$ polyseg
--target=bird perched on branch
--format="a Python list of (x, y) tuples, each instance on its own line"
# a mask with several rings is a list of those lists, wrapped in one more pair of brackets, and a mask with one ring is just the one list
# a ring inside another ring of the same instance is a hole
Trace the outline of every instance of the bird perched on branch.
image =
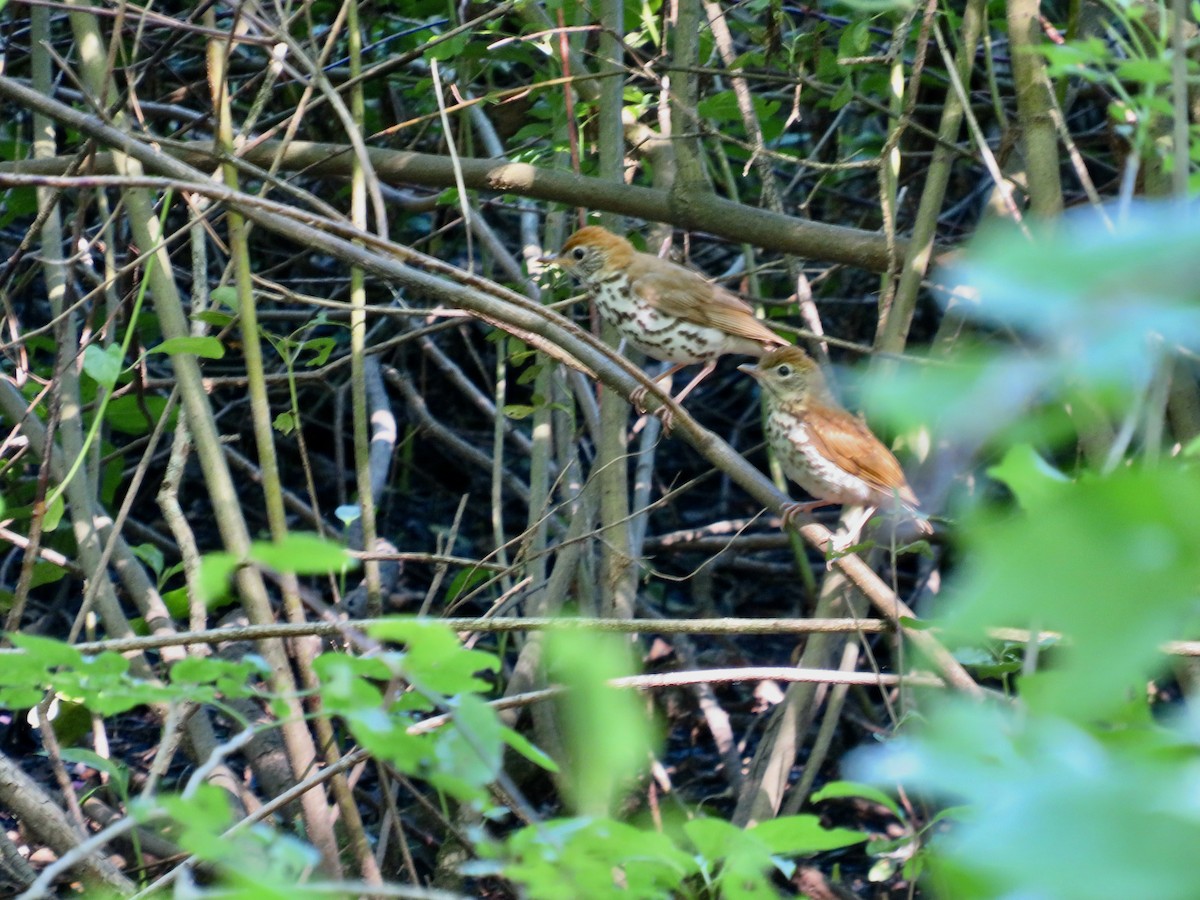
[(923, 533), (933, 533), (929, 523), (916, 512), (919, 503), (894, 455), (860, 420), (845, 410), (833, 396), (818, 364), (799, 348), (787, 347), (770, 352), (756, 365), (741, 365), (738, 369), (754, 377), (763, 388), (767, 404), (766, 437), (785, 474), (816, 499), (810, 502), (788, 504), (783, 513), (785, 527), (797, 514), (834, 503), (867, 507), (863, 522), (877, 508), (898, 505), (912, 515)]
[[(701, 372), (673, 399), (680, 403), (715, 367), (718, 356), (734, 353), (760, 357), (772, 347), (790, 345), (755, 317), (752, 307), (734, 294), (705, 280), (700, 274), (681, 265), (635, 249), (627, 239), (598, 226), (585, 226), (569, 237), (558, 256), (543, 259), (577, 278), (594, 300), (601, 315), (632, 345), (654, 359), (676, 364), (659, 378), (674, 374), (690, 364), (705, 363)], [(631, 399), (639, 406), (644, 397), (645, 389), (640, 387)], [(664, 417), (664, 424), (669, 426), (669, 410)]]

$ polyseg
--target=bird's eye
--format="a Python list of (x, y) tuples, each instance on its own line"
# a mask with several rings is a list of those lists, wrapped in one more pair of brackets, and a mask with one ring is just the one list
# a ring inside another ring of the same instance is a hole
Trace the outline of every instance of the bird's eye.
[(793, 370), (788, 364), (782, 364), (777, 366), (776, 371), (779, 376), (785, 378), (791, 375)]
[(582, 261), (585, 257), (586, 253), (583, 247), (577, 247), (572, 250), (571, 257), (577, 261)]

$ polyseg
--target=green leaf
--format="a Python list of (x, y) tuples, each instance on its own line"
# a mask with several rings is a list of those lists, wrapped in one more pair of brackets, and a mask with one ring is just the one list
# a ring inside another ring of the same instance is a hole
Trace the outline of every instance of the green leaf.
[(453, 603), (482, 583), (488, 580), (490, 574), (487, 570), (480, 568), (465, 568), (453, 577), (446, 590), (447, 603)]
[(690, 820), (684, 824), (683, 831), (702, 858), (712, 863), (724, 859), (727, 855), (746, 853), (748, 848), (761, 855), (763, 866), (769, 862), (769, 851), (754, 838), (747, 838), (748, 832), (722, 819), (704, 816)]
[(838, 89), (829, 100), (829, 107), (831, 111), (837, 112), (849, 103), (854, 98), (854, 86), (852, 82), (849, 78), (844, 78)]
[(743, 830), (723, 820), (712, 818), (699, 818), (686, 822), (683, 831), (712, 869), (721, 861), (719, 880), (721, 897), (742, 898), (774, 898), (778, 896), (770, 886), (765, 874), (771, 869), (773, 862), (769, 848), (750, 830)]
[(440, 61), (454, 60), (463, 54), (470, 39), (470, 33), (462, 32), (426, 49), (425, 58), (431, 58)]
[(206, 310), (194, 314), (193, 318), (198, 321), (219, 328), (224, 328), (235, 320), (234, 316), (227, 313), (221, 312), (214, 310)]
[(684, 878), (699, 872), (696, 861), (674, 845), (667, 835), (653, 831), (645, 831), (608, 819), (561, 819), (548, 821), (519, 830), (509, 838), (504, 849), (504, 875), (523, 885), (532, 900), (628, 900), (672, 897)]
[(193, 354), (199, 357), (209, 359), (222, 359), (225, 354), (225, 348), (217, 338), (212, 336), (188, 336), (168, 339), (147, 351), (147, 354), (175, 354), (184, 353)]
[(870, 20), (866, 18), (859, 18), (841, 30), (838, 43), (838, 58), (863, 57), (870, 45)]
[(633, 692), (618, 690), (607, 685), (608, 679), (629, 674), (633, 668), (629, 645), (616, 635), (552, 632), (546, 636), (546, 657), (551, 675), (569, 688), (563, 705), (570, 775), (563, 780), (576, 810), (597, 815), (606, 813), (622, 789), (623, 782), (643, 766), (651, 747), (651, 736), (644, 705)]
[[(132, 436), (148, 435), (166, 408), (168, 401), (166, 397), (154, 394), (125, 394), (109, 400), (105, 413), (105, 422), (113, 429)], [(163, 425), (168, 429), (172, 427), (178, 415), (178, 405), (173, 411), (170, 419)]]
[(383, 702), (383, 693), (372, 681), (386, 683), (394, 673), (380, 658), (360, 658), (350, 657), (343, 653), (325, 653), (314, 659), (314, 668), (320, 680), (323, 705), (332, 712), (346, 712), (364, 709), (379, 709)]
[[(10, 633), (9, 637), (13, 645), (25, 651), (28, 659), (43, 667), (68, 666), (83, 666), (83, 656), (76, 648), (59, 640), (23, 633)], [(11, 664), (6, 659), (5, 667)]]
[(710, 94), (699, 101), (697, 105), (697, 111), (699, 115), (719, 121), (740, 121), (741, 117), (736, 96), (731, 89)]
[(314, 354), (306, 363), (304, 367), (313, 368), (325, 365), (337, 344), (333, 338), (310, 338), (304, 342), (304, 351)]
[[(259, 828), (247, 831), (232, 852), (227, 852), (222, 871), (230, 883), (237, 889), (232, 894), (231, 900), (320, 900), (329, 896), (328, 892), (306, 887), (303, 882), (320, 861), (320, 853), (306, 843), (290, 835)], [(231, 896), (228, 892), (221, 892), (225, 896)]]
[(174, 692), (157, 684), (137, 679), (129, 674), (129, 660), (117, 653), (106, 652), (95, 657), (87, 658), (77, 667), (64, 668), (52, 676), (51, 682), (58, 695), (65, 699), (86, 705), (91, 710), (103, 716), (114, 715), (142, 705), (172, 699)]
[(45, 532), (52, 532), (56, 530), (65, 512), (65, 503), (61, 493), (56, 493), (47, 507), (43, 521), (43, 528)]
[(558, 773), (560, 769), (556, 762), (547, 754), (533, 744), (521, 734), (510, 728), (503, 728), (502, 734), (505, 741), (512, 749), (531, 762), (552, 773)]
[(175, 684), (197, 685), (215, 682), (219, 678), (233, 672), (245, 679), (253, 668), (244, 662), (226, 660), (214, 657), (199, 657), (189, 656), (174, 663), (170, 668), (171, 681)]
[(1153, 58), (1125, 59), (1117, 63), (1115, 73), (1118, 78), (1125, 81), (1138, 82), (1142, 84), (1152, 86), (1171, 83), (1172, 77), (1171, 62), (1166, 56)]
[(395, 765), (406, 773), (426, 772), (431, 758), (432, 742), (427, 735), (420, 736), (409, 734), (407, 728), (413, 722), (406, 716), (386, 712), (378, 707), (364, 707), (344, 713), (343, 717), (355, 738), (369, 753)]
[(77, 747), (63, 747), (59, 752), (62, 759), (68, 762), (80, 763), (105, 773), (109, 776), (110, 780), (117, 788), (120, 795), (124, 798), (128, 798), (129, 771), (124, 766), (89, 749)]
[(1061, 45), (1047, 43), (1038, 47), (1037, 51), (1046, 58), (1051, 75), (1085, 76), (1095, 80), (1102, 76), (1102, 70), (1112, 61), (1113, 56), (1106, 43), (1097, 36), (1088, 39), (1072, 41)]
[(43, 560), (38, 560), (34, 565), (30, 585), (30, 589), (56, 583), (68, 574), (67, 570), (53, 563)]
[(3, 655), (3, 663), (0, 667), (0, 686), (29, 686), (37, 689), (39, 700), (43, 687), (49, 680), (48, 670), (53, 664), (45, 662), (40, 656), (27, 653), (11, 653)]
[(979, 679), (993, 679), (1016, 673), (1022, 670), (1023, 664), (1019, 658), (1010, 660), (981, 664), (974, 666), (974, 674)]
[(898, 805), (889, 795), (870, 785), (847, 781), (832, 781), (811, 795), (810, 802), (814, 804), (830, 799), (851, 797), (865, 799), (883, 806), (899, 819), (904, 818)]
[(285, 435), (291, 434), (297, 426), (297, 418), (291, 411), (281, 413), (275, 417), (272, 423), (274, 429)]
[(278, 572), (287, 572), (304, 575), (332, 573), (338, 574), (357, 568), (359, 562), (349, 555), (344, 545), (338, 542), (324, 538), (314, 533), (293, 532), (280, 542), (259, 541), (252, 543), (249, 555), (250, 560), (266, 566)]
[(226, 308), (236, 313), (240, 311), (240, 301), (237, 289), (231, 286), (221, 286), (213, 289), (210, 293), (210, 298), (213, 302)]
[[(523, 368), (517, 378), (517, 385), (526, 386), (533, 384), (541, 373), (545, 368), (545, 364), (533, 364), (531, 363)], [(534, 406), (545, 405), (545, 398), (534, 395)], [(564, 408), (564, 404), (554, 404), (559, 408)]]
[(473, 694), (466, 693), (456, 697), (451, 703), (453, 715), (450, 727), (438, 731), (434, 736), (433, 768), (430, 777), (431, 783), (463, 801), (485, 798), (483, 788), (495, 779), (501, 768), (502, 751), (504, 744), (501, 725), (494, 710), (483, 700)]
[(370, 626), (368, 632), (373, 638), (405, 643), (405, 652), (399, 656), (399, 666), (404, 675), (422, 688), (449, 695), (472, 691), (490, 691), (492, 685), (476, 676), (480, 671), (497, 671), (500, 663), (493, 654), (463, 648), (457, 635), (443, 624), (434, 619), (410, 617), (392, 617)]
[[(189, 698), (198, 700), (203, 697), (219, 694), (227, 699), (256, 696), (255, 679), (268, 674), (268, 668), (263, 660), (255, 654), (249, 654), (238, 660), (226, 660), (214, 657), (188, 657), (173, 664), (170, 670), (170, 678), (173, 687), (183, 689)], [(213, 690), (203, 690), (210, 685)]]
[(83, 368), (85, 373), (104, 388), (111, 389), (115, 384), (123, 368), (123, 352), (121, 346), (113, 343), (104, 349), (95, 344), (90, 344), (84, 349), (83, 360)]
[(79, 741), (91, 731), (92, 717), (87, 707), (82, 703), (56, 692), (43, 720), (40, 708), (30, 717), (38, 723), (38, 727), (45, 728), (47, 724), (52, 728), (55, 736), (62, 746), (69, 747)]
[(236, 557), (228, 553), (217, 551), (204, 554), (201, 558), (197, 579), (197, 585), (201, 595), (201, 599), (210, 609), (230, 596), (231, 580), (239, 564)]
[(156, 578), (161, 575), (165, 561), (162, 551), (155, 544), (143, 543), (129, 547), (132, 553), (149, 567), (155, 574)]
[(190, 852), (195, 853), (205, 859), (221, 859), (232, 851), (232, 843), (220, 835), (231, 823), (231, 813), (229, 796), (222, 788), (203, 782), (189, 798), (167, 794), (157, 798), (160, 806), (165, 809), (180, 827), (179, 844)]
[(530, 405), (516, 404), (510, 404), (503, 407), (503, 412), (506, 417), (515, 420), (522, 420), (527, 418), (535, 412), (536, 408)]
[(174, 619), (181, 621), (186, 621), (189, 614), (188, 590), (185, 586), (173, 590), (162, 592), (162, 598), (169, 612)]
[[(0, 202), (0, 228), (5, 228), (14, 221), (28, 215), (36, 213), (37, 207), (36, 189), (30, 186), (8, 188), (3, 195), (3, 202)], [(4, 7), (7, 2), (0, 2), (0, 12)], [(6, 154), (6, 159), (14, 159)]]
[(1006, 484), (1013, 492), (1023, 509), (1029, 512), (1035, 512), (1046, 502), (1056, 495), (1057, 488), (1070, 480), (1063, 473), (1053, 467), (1028, 444), (1017, 444), (1008, 449), (1003, 460), (987, 470), (988, 475)]
[(30, 686), (6, 686), (0, 688), (0, 707), (12, 710), (26, 710), (37, 706), (44, 698), (44, 692), (41, 688)]
[(866, 842), (869, 836), (865, 833), (848, 829), (823, 827), (817, 815), (795, 815), (760, 822), (750, 829), (750, 833), (764, 844), (775, 855), (807, 855)]

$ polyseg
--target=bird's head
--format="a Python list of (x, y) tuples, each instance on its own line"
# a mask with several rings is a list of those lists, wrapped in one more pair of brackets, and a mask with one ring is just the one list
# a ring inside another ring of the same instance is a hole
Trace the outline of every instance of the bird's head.
[(739, 370), (754, 377), (771, 396), (780, 400), (793, 400), (806, 401), (811, 397), (821, 399), (827, 390), (824, 376), (817, 363), (798, 347), (788, 346), (771, 351), (760, 360), (757, 366), (746, 364), (739, 366)]
[(542, 258), (544, 263), (558, 266), (573, 276), (584, 282), (595, 280), (603, 274), (625, 267), (632, 259), (635, 251), (629, 241), (598, 226), (585, 226), (570, 236), (564, 244), (558, 256)]

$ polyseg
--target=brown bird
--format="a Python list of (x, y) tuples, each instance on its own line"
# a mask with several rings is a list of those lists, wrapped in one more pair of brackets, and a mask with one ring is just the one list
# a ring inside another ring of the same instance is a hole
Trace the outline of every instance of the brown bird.
[[(679, 403), (715, 368), (718, 357), (729, 352), (760, 357), (772, 347), (789, 345), (754, 316), (752, 307), (734, 294), (705, 280), (700, 274), (678, 264), (636, 250), (629, 241), (598, 226), (586, 226), (575, 232), (565, 243), (559, 255), (543, 260), (560, 267), (579, 280), (595, 301), (600, 313), (629, 343), (652, 358), (676, 364), (659, 378), (674, 374), (688, 365), (704, 362), (703, 370), (673, 399)], [(640, 387), (631, 398), (639, 407), (646, 390)], [(663, 422), (669, 425), (669, 411)]]
[(787, 347), (769, 352), (757, 366), (743, 365), (738, 369), (754, 377), (764, 389), (767, 403), (766, 438), (786, 475), (816, 499), (810, 503), (789, 503), (782, 513), (785, 527), (796, 514), (834, 503), (867, 507), (863, 522), (876, 507), (899, 505), (914, 516), (922, 532), (933, 533), (929, 523), (915, 514), (918, 501), (893, 453), (857, 418), (848, 412), (835, 400), (817, 363), (798, 347)]

